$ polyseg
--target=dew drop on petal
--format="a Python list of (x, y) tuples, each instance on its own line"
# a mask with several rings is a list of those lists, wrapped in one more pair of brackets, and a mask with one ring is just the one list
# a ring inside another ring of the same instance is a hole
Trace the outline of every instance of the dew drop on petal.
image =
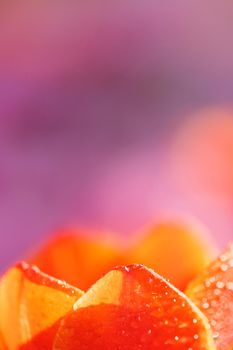
[(210, 306), (208, 302), (204, 302), (202, 306), (203, 308), (204, 309), (208, 309)]
[(219, 289), (220, 289), (224, 288), (225, 284), (223, 283), (225, 282), (219, 281), (216, 283), (216, 287)]

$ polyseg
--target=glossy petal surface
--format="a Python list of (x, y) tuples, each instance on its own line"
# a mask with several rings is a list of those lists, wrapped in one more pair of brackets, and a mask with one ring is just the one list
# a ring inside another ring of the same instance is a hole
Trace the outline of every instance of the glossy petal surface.
[(170, 350), (174, 349), (179, 350), (211, 350), (215, 349), (210, 336), (208, 323), (200, 311), (181, 293), (152, 271), (140, 265), (133, 265), (126, 267), (119, 267), (111, 271), (96, 283), (74, 306), (74, 310), (61, 321), (61, 325), (54, 342), (53, 350), (86, 350), (90, 349), (101, 350)]

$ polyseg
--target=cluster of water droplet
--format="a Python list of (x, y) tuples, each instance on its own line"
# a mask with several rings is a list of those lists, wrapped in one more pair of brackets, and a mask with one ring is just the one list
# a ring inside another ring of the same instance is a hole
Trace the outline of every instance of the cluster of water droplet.
[[(221, 338), (222, 327), (223, 329), (222, 323), (227, 324), (227, 327), (232, 327), (232, 335), (233, 333), (233, 325), (230, 326), (232, 322), (231, 320), (233, 312), (233, 244), (228, 251), (221, 255), (219, 257), (212, 265), (207, 272), (206, 277), (201, 285), (196, 286), (194, 293), (194, 297), (195, 301), (200, 300), (200, 307), (207, 316), (210, 322), (210, 324), (213, 330), (213, 337), (218, 343), (218, 338)], [(229, 326), (227, 323), (229, 319)], [(226, 329), (226, 325), (224, 328)]]

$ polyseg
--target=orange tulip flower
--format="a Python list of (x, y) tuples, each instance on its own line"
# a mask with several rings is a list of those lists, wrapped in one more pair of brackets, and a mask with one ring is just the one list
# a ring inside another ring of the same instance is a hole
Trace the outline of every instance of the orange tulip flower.
[[(46, 270), (60, 278), (66, 276), (68, 280), (73, 280), (75, 287), (62, 280), (48, 275), (29, 263), (21, 263), (9, 269), (0, 279), (0, 350), (84, 350), (88, 349), (103, 350), (230, 350), (233, 345), (233, 247), (223, 254), (205, 270), (204, 266), (209, 257), (200, 241), (183, 226), (169, 223), (157, 226), (134, 245), (130, 245), (122, 251), (95, 240), (86, 239), (74, 234), (56, 238), (31, 259)], [(185, 294), (155, 271), (140, 264), (122, 265), (114, 268), (112, 264), (127, 262), (133, 259), (144, 260), (156, 270), (156, 264), (160, 273), (165, 266), (173, 281), (187, 288)], [(178, 251), (181, 259), (187, 259), (187, 265), (182, 268), (182, 264), (174, 265), (179, 262), (171, 260), (176, 256), (168, 253), (170, 248), (166, 248), (166, 243), (174, 236), (174, 248)], [(86, 293), (79, 290), (80, 285), (85, 286)], [(191, 277), (196, 278), (186, 286)], [(190, 251), (191, 259), (185, 249)], [(195, 263), (195, 251), (197, 254)]]

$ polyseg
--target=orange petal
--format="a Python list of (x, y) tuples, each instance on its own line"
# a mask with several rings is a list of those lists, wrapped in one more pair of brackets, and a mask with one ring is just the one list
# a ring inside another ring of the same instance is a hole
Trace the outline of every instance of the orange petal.
[(0, 350), (7, 350), (6, 346), (4, 342), (2, 334), (0, 332)]
[(209, 249), (206, 244), (204, 244), (200, 237), (196, 234), (200, 229), (194, 226), (170, 221), (166, 221), (158, 224), (151, 228), (137, 243), (128, 253), (128, 263), (139, 263), (151, 267), (181, 290), (184, 290), (188, 283), (209, 264), (211, 255)]
[[(70, 310), (75, 302), (83, 294), (80, 290), (70, 286), (64, 282), (52, 278), (44, 274), (37, 268), (24, 263), (21, 263), (10, 269), (2, 278), (0, 284), (0, 331), (4, 338), (4, 342), (10, 350), (18, 349), (19, 345), (28, 342), (36, 335), (42, 331), (50, 327)], [(46, 339), (46, 343), (41, 343), (41, 349), (51, 349), (52, 333), (48, 333)]]
[(31, 260), (32, 263), (40, 267), (44, 271), (50, 275), (64, 280), (85, 290), (89, 288), (94, 282), (110, 269), (119, 263), (119, 255), (114, 248), (109, 245), (102, 242), (100, 244), (100, 239), (97, 240), (71, 233), (67, 235), (61, 235), (57, 236), (41, 249), (38, 254), (34, 256)]
[(111, 271), (96, 283), (74, 306), (74, 311), (67, 315), (62, 322), (55, 339), (53, 350), (82, 350), (86, 349), (105, 350), (153, 350), (170, 350), (174, 349), (185, 350), (206, 350), (215, 349), (209, 331), (209, 325), (199, 309), (180, 292), (154, 272), (140, 265), (132, 265), (127, 267), (119, 267)]
[(217, 345), (217, 350), (229, 350), (233, 348), (233, 243), (225, 253), (224, 253), (215, 261), (195, 280), (188, 286), (186, 293), (203, 311), (209, 320), (213, 330), (213, 335)]

